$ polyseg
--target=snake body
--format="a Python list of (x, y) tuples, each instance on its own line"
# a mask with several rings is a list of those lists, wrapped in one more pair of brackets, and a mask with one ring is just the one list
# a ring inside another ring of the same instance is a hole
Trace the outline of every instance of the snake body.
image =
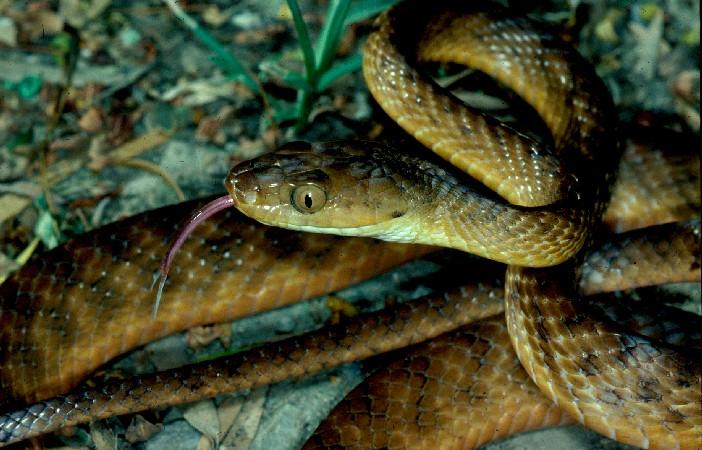
[[(619, 155), (613, 107), (605, 87), (578, 54), (543, 29), (500, 8), (440, 3), (425, 4), (407, 1), (383, 15), (368, 40), (364, 56), (364, 74), (370, 92), (388, 114), (419, 141), (503, 198), (466, 187), (467, 183), (437, 165), (362, 144), (286, 148), (232, 169), (226, 185), (239, 210), (267, 224), (308, 231), (371, 236), (383, 239), (452, 247), (509, 264), (506, 276), (506, 321), (512, 343), (524, 368), (543, 393), (580, 422), (605, 435), (633, 445), (662, 448), (699, 446), (702, 439), (702, 416), (700, 411), (701, 369), (694, 353), (688, 354), (590, 318), (576, 293), (576, 263), (566, 261), (587, 245), (604, 212)], [(439, 92), (438, 86), (415, 70), (412, 63), (417, 60), (459, 63), (481, 70), (511, 88), (537, 111), (550, 131), (555, 146), (543, 149), (515, 130), (497, 124)], [(367, 209), (377, 206), (369, 198), (380, 198), (380, 213), (366, 224), (348, 213), (358, 204)], [(398, 204), (398, 211), (387, 214), (385, 203)], [(575, 175), (570, 185), (560, 167)], [(688, 270), (696, 270), (700, 263), (693, 257)], [(551, 156), (561, 157), (562, 167), (552, 162)], [(552, 180), (550, 187), (534, 180)], [(351, 192), (337, 185), (352, 185)], [(563, 263), (555, 268), (538, 268)]]
[[(422, 447), (429, 434), (436, 435), (445, 446), (473, 447), (494, 438), (517, 432), (571, 421), (568, 415), (540, 393), (521, 367), (509, 341), (504, 320), (491, 319), (491, 324), (472, 326), (474, 322), (504, 312), (504, 278), (498, 274), (503, 267), (475, 261), (469, 276), (455, 281), (458, 285), (446, 290), (378, 313), (359, 316), (340, 324), (217, 360), (125, 380), (116, 380), (41, 401), (0, 416), (0, 443), (16, 441), (69, 426), (123, 414), (199, 400), (221, 393), (253, 388), (283, 380), (308, 376), (325, 369), (419, 343), (456, 329), (477, 342), (455, 354), (456, 336), (448, 335), (415, 350), (386, 370), (374, 375), (369, 384), (395, 388), (386, 393), (361, 387), (341, 404), (310, 440), (308, 446), (365, 448), (371, 446)], [(677, 224), (663, 226), (648, 238), (642, 239), (638, 232), (627, 233), (591, 252), (585, 260), (585, 266), (602, 267), (601, 256), (617, 246), (635, 257), (630, 264), (646, 274), (667, 266), (672, 271), (687, 265), (678, 255), (699, 259), (700, 232), (698, 223), (689, 225), (689, 232), (681, 233)], [(636, 330), (674, 345), (700, 348), (700, 336), (695, 321), (669, 312), (662, 317), (660, 307), (655, 308), (655, 315), (606, 299), (598, 303), (606, 314), (638, 320)], [(580, 292), (606, 292), (617, 280), (616, 271), (603, 271), (601, 276), (581, 284)], [(662, 253), (658, 259), (645, 258), (671, 239), (681, 241), (680, 253)], [(397, 377), (396, 370), (409, 371), (427, 379), (418, 386)], [(353, 398), (363, 391), (375, 414), (366, 417), (367, 408), (360, 408)], [(393, 367), (406, 365), (415, 359), (433, 361), (437, 369), (415, 364), (406, 369)], [(403, 406), (400, 410), (387, 406), (387, 401)], [(495, 376), (501, 381), (490, 388), (490, 382)], [(495, 329), (499, 334), (485, 334), (482, 330)], [(415, 420), (421, 413), (427, 419)], [(501, 425), (492, 428), (486, 422)], [(456, 368), (447, 371), (446, 364)]]
[[(324, 293), (358, 281), (427, 252), (426, 248), (413, 248), (367, 240), (312, 236), (259, 227), (230, 210), (199, 228), (176, 258), (162, 308), (156, 318), (144, 327), (144, 320), (151, 315), (155, 294), (150, 288), (169, 239), (178, 226), (200, 202), (191, 202), (156, 210), (121, 221), (74, 239), (67, 245), (43, 254), (11, 277), (0, 288), (1, 307), (0, 332), (2, 370), (0, 374), (2, 401), (5, 405), (37, 401), (70, 390), (104, 363), (128, 350), (155, 339), (193, 326), (234, 319)], [(363, 263), (355, 270), (346, 270), (340, 263), (345, 258)], [(252, 286), (246, 289), (232, 289), (231, 286)], [(208, 305), (193, 309), (194, 302)]]
[[(465, 175), (430, 158), (390, 153), (385, 146), (365, 143), (295, 144), (233, 169), (226, 184), (242, 212), (266, 223), (308, 231), (361, 235), (454, 247), (511, 264), (507, 274), (507, 325), (494, 321), (479, 328), (496, 330), (495, 342), (506, 343), (505, 328), (527, 373), (555, 404), (575, 418), (602, 433), (639, 446), (692, 448), (700, 442), (699, 365), (677, 349), (603, 325), (584, 314), (576, 298), (575, 269), (581, 265), (567, 261), (588, 245), (605, 209), (618, 155), (611, 99), (589, 65), (548, 31), (497, 7), (475, 9), (454, 4), (446, 10), (426, 5), (426, 14), (416, 14), (419, 3), (404, 3), (383, 16), (367, 44), (364, 69), (369, 88), (386, 112), (421, 141), (487, 187), (481, 187)], [(152, 339), (199, 324), (228, 320), (342, 287), (432, 250), (363, 239), (301, 234), (261, 227), (231, 211), (198, 229), (176, 259), (157, 319), (145, 326), (142, 320), (150, 316), (154, 295), (149, 289), (168, 237), (184, 216), (184, 206), (159, 210), (100, 229), (36, 259), (0, 287), (0, 385), (5, 406), (37, 401), (68, 391), (110, 358)], [(551, 144), (542, 144), (465, 107), (450, 97), (438, 96), (437, 88), (410, 65), (417, 60), (458, 61), (489, 73), (525, 99), (538, 112), (552, 133)], [(44, 402), (0, 419), (0, 437), (12, 441), (62, 425), (155, 406), (162, 378), (158, 375), (143, 381)], [(168, 404), (312, 372), (333, 364), (324, 360), (325, 350), (307, 340), (309, 351), (296, 345), (277, 348), (297, 361), (294, 369), (266, 351), (254, 357), (207, 367), (201, 372), (177, 371)], [(687, 276), (699, 276), (699, 253), (693, 253), (675, 267), (688, 266)], [(345, 347), (360, 340), (349, 335), (342, 340), (345, 356), (355, 359), (360, 354)], [(629, 389), (628, 368), (636, 367), (637, 387)], [(567, 421), (560, 411), (544, 423)], [(555, 269), (526, 269), (520, 266), (543, 267), (566, 262)], [(442, 332), (435, 330), (416, 333), (424, 339)], [(500, 312), (489, 308), (475, 318)], [(245, 382), (226, 382), (224, 374)], [(699, 240), (699, 227), (689, 232)], [(393, 345), (401, 346), (402, 331)], [(365, 328), (368, 340), (375, 328)], [(207, 307), (193, 308), (200, 299)], [(467, 54), (456, 50), (469, 45)]]
[[(434, 5), (406, 2), (384, 15), (376, 32), (370, 35), (364, 53), (364, 75), (370, 91), (389, 116), (427, 147), (495, 192), (491, 197), (459, 175), (449, 173), (443, 166), (385, 148), (363, 144), (292, 146), (233, 168), (225, 184), (241, 211), (263, 223), (301, 230), (378, 237), (382, 239), (452, 247), (502, 262), (537, 267), (558, 264), (573, 256), (586, 242), (593, 225), (604, 211), (609, 186), (619, 154), (614, 131), (604, 125), (614, 123), (613, 105), (604, 85), (580, 56), (548, 32), (493, 5), (492, 9), (451, 3)], [(458, 63), (481, 70), (502, 82), (530, 103), (550, 128), (555, 145), (542, 144), (462, 104), (412, 67), (416, 59)], [(309, 214), (294, 203), (293, 190), (302, 185), (318, 186), (325, 194), (324, 214)], [(361, 195), (369, 199), (363, 203), (354, 200)]]

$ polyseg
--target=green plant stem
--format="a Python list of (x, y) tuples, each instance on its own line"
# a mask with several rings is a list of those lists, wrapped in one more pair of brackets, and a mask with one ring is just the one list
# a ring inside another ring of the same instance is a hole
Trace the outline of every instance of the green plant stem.
[(243, 65), (216, 40), (182, 9), (175, 0), (163, 0), (173, 13), (202, 43), (220, 59), (225, 70), (231, 78), (241, 82), (249, 89), (256, 94), (262, 93), (258, 83)]
[(317, 54), (316, 53), (317, 60), (316, 69), (318, 73), (324, 73), (330, 66), (336, 54), (337, 50), (345, 29), (345, 19), (348, 13), (350, 5), (350, 0), (331, 0), (327, 13), (324, 25), (322, 29), (316, 46)]
[(304, 22), (300, 8), (296, 0), (287, 0), (288, 6), (291, 12), (299, 43), (301, 49), (306, 70), (307, 80), (314, 90), (316, 86), (317, 74), (315, 58), (306, 24)]
[(315, 96), (313, 92), (308, 90), (300, 90), (297, 95), (296, 108), (297, 121), (294, 129), (298, 132), (302, 130), (307, 124), (309, 116), (311, 112), (313, 103)]

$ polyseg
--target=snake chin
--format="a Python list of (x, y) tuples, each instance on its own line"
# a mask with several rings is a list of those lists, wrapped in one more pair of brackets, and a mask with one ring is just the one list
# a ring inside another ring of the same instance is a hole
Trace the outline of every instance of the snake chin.
[(405, 243), (416, 243), (419, 239), (419, 232), (411, 227), (406, 226), (403, 221), (399, 220), (358, 227), (337, 228), (333, 227), (323, 227), (308, 225), (298, 225), (287, 223), (283, 223), (267, 222), (259, 220), (260, 222), (270, 226), (284, 227), (291, 230), (324, 234), (331, 234), (341, 236), (355, 236), (376, 238), (385, 241)]

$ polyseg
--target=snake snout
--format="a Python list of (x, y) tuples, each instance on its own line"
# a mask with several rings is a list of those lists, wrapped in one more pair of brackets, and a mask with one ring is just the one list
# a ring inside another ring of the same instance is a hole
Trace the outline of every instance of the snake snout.
[(234, 201), (237, 205), (244, 204), (256, 204), (257, 194), (261, 189), (261, 185), (258, 179), (252, 171), (247, 169), (241, 170), (235, 170), (240, 166), (235, 166), (229, 173), (224, 182), (225, 187)]
[(265, 155), (257, 159), (243, 162), (234, 166), (230, 171), (224, 182), (225, 187), (233, 199), (236, 205), (242, 206), (247, 205), (253, 206), (260, 205), (268, 197), (272, 196), (277, 197), (285, 178), (283, 171), (280, 166), (275, 160), (269, 162), (270, 156)]

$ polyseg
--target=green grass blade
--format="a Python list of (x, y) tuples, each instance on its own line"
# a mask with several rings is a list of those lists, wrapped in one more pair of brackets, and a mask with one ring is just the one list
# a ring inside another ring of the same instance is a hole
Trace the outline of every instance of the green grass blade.
[(277, 102), (273, 109), (273, 118), (274, 122), (279, 124), (285, 122), (294, 120), (298, 118), (298, 107), (296, 104), (292, 104), (285, 102)]
[(325, 19), (325, 22), (321, 31), (315, 50), (316, 50), (317, 62), (316, 68), (319, 74), (325, 72), (330, 66), (334, 58), (345, 29), (344, 23), (350, 6), (350, 0), (331, 0)]
[(298, 90), (313, 90), (313, 86), (310, 85), (305, 76), (301, 73), (286, 69), (276, 62), (270, 61), (263, 61), (259, 66), (259, 78), (263, 81), (271, 79), (277, 80), (283, 84)]
[(213, 37), (183, 10), (180, 7), (175, 0), (163, 0), (173, 13), (207, 48), (215, 54), (215, 59), (217, 63), (225, 72), (231, 78), (241, 82), (247, 86), (252, 92), (260, 94), (260, 89), (258, 84), (243, 65)]
[(347, 15), (344, 26), (360, 21), (365, 20), (387, 9), (400, 1), (401, 0), (357, 0), (352, 3)]
[(318, 90), (322, 91), (330, 86), (334, 81), (343, 76), (358, 71), (362, 64), (362, 56), (360, 53), (356, 53), (340, 61), (333, 65), (325, 72), (320, 76), (318, 84)]
[(300, 48), (302, 52), (305, 66), (307, 79), (310, 85), (316, 86), (317, 76), (315, 57), (311, 44), (307, 27), (304, 21), (298, 4), (296, 0), (287, 0), (287, 3), (292, 15), (293, 21), (298, 38)]
[(297, 92), (296, 106), (297, 120), (295, 127), (296, 131), (300, 131), (306, 126), (308, 122), (308, 118), (312, 109), (312, 105), (314, 98), (312, 91), (301, 90)]

